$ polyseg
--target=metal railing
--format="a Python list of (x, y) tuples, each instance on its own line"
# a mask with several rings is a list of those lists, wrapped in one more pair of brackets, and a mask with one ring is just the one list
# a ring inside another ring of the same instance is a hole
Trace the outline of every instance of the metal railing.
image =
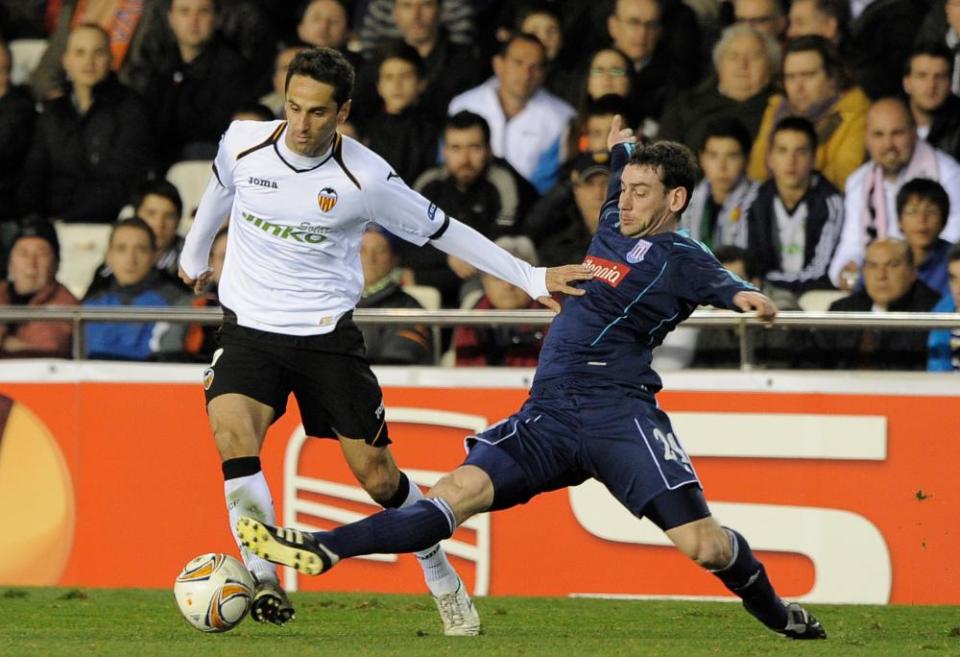
[[(222, 321), (222, 311), (218, 308), (143, 308), (125, 307), (99, 308), (80, 306), (44, 306), (40, 307), (0, 306), (0, 323), (31, 321), (70, 321), (73, 325), (73, 359), (84, 358), (83, 325), (87, 321), (139, 322), (158, 321), (215, 325)], [(819, 329), (834, 330), (860, 328), (899, 330), (924, 330), (960, 327), (960, 313), (902, 312), (877, 313), (869, 312), (836, 312), (782, 311), (778, 315), (774, 326), (789, 329)], [(547, 325), (555, 316), (548, 310), (481, 310), (447, 309), (439, 310), (404, 309), (356, 309), (352, 317), (359, 324), (400, 324), (417, 323), (445, 327), (463, 325)], [(754, 364), (752, 334), (770, 326), (757, 318), (755, 313), (740, 313), (724, 310), (698, 310), (682, 324), (687, 327), (726, 328), (739, 328), (741, 369), (751, 369)]]

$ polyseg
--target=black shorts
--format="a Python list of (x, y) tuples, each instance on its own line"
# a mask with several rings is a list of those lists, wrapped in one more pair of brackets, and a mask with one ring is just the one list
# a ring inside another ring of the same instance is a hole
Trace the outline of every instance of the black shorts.
[(233, 393), (245, 395), (274, 409), (274, 421), (284, 414), (290, 392), (296, 397), (305, 431), (310, 436), (325, 438), (343, 437), (363, 440), (374, 447), (390, 444), (380, 386), (366, 360), (363, 338), (349, 313), (343, 316), (334, 331), (325, 335), (293, 336), (262, 331), (237, 325), (234, 314), (225, 308), (225, 321), (220, 333), (220, 344), (211, 365), (204, 373), (204, 386), (207, 403), (219, 395)]

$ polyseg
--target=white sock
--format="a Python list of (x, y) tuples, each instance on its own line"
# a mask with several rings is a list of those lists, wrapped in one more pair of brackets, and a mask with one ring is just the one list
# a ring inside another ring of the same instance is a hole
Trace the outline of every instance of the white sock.
[[(449, 562), (445, 553), (438, 544), (425, 550), (416, 552), (415, 555), (424, 573), (424, 577), (427, 585), (433, 595), (437, 596), (457, 590), (459, 583), (459, 577)], [(409, 493), (400, 508), (408, 507), (424, 497), (415, 482), (408, 477), (409, 485)]]
[(236, 529), (237, 522), (241, 516), (248, 516), (271, 525), (275, 525), (275, 512), (270, 491), (262, 471), (258, 471), (254, 474), (225, 480), (224, 487), (231, 531), (238, 546), (243, 560), (248, 570), (260, 581), (278, 582), (277, 566), (252, 553), (241, 545)]

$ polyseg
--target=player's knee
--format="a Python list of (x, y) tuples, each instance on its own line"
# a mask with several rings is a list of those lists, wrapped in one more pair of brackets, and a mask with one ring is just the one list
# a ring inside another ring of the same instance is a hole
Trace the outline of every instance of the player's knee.
[(709, 570), (717, 570), (726, 567), (729, 563), (732, 556), (732, 552), (729, 538), (725, 531), (713, 532), (699, 536), (694, 552), (691, 556), (698, 565)]
[(372, 467), (357, 475), (360, 484), (372, 499), (379, 504), (383, 505), (392, 499), (397, 491), (397, 487), (399, 483), (399, 472), (394, 469), (382, 467)]
[(259, 443), (252, 430), (246, 431), (237, 427), (224, 425), (214, 427), (214, 435), (216, 444), (222, 460), (250, 456), (255, 456), (259, 454)]

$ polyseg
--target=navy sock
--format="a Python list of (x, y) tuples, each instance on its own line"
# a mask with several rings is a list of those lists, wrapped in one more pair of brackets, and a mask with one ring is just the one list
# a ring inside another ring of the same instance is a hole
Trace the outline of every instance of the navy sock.
[(774, 590), (762, 564), (755, 557), (745, 538), (737, 532), (729, 528), (723, 528), (730, 534), (734, 555), (730, 564), (721, 570), (712, 571), (724, 584), (728, 589), (740, 597), (746, 610), (768, 627), (777, 630), (785, 628), (788, 620), (785, 608), (781, 600)]
[(380, 502), (383, 507), (387, 509), (395, 509), (401, 507), (408, 496), (411, 484), (406, 474), (401, 471), (397, 489), (391, 498), (384, 502)]
[(421, 499), (414, 504), (401, 509), (388, 509), (356, 522), (348, 524), (327, 532), (317, 532), (312, 535), (341, 559), (373, 553), (403, 553), (424, 550), (451, 536), (456, 526), (454, 514), (447, 503), (441, 499)]

